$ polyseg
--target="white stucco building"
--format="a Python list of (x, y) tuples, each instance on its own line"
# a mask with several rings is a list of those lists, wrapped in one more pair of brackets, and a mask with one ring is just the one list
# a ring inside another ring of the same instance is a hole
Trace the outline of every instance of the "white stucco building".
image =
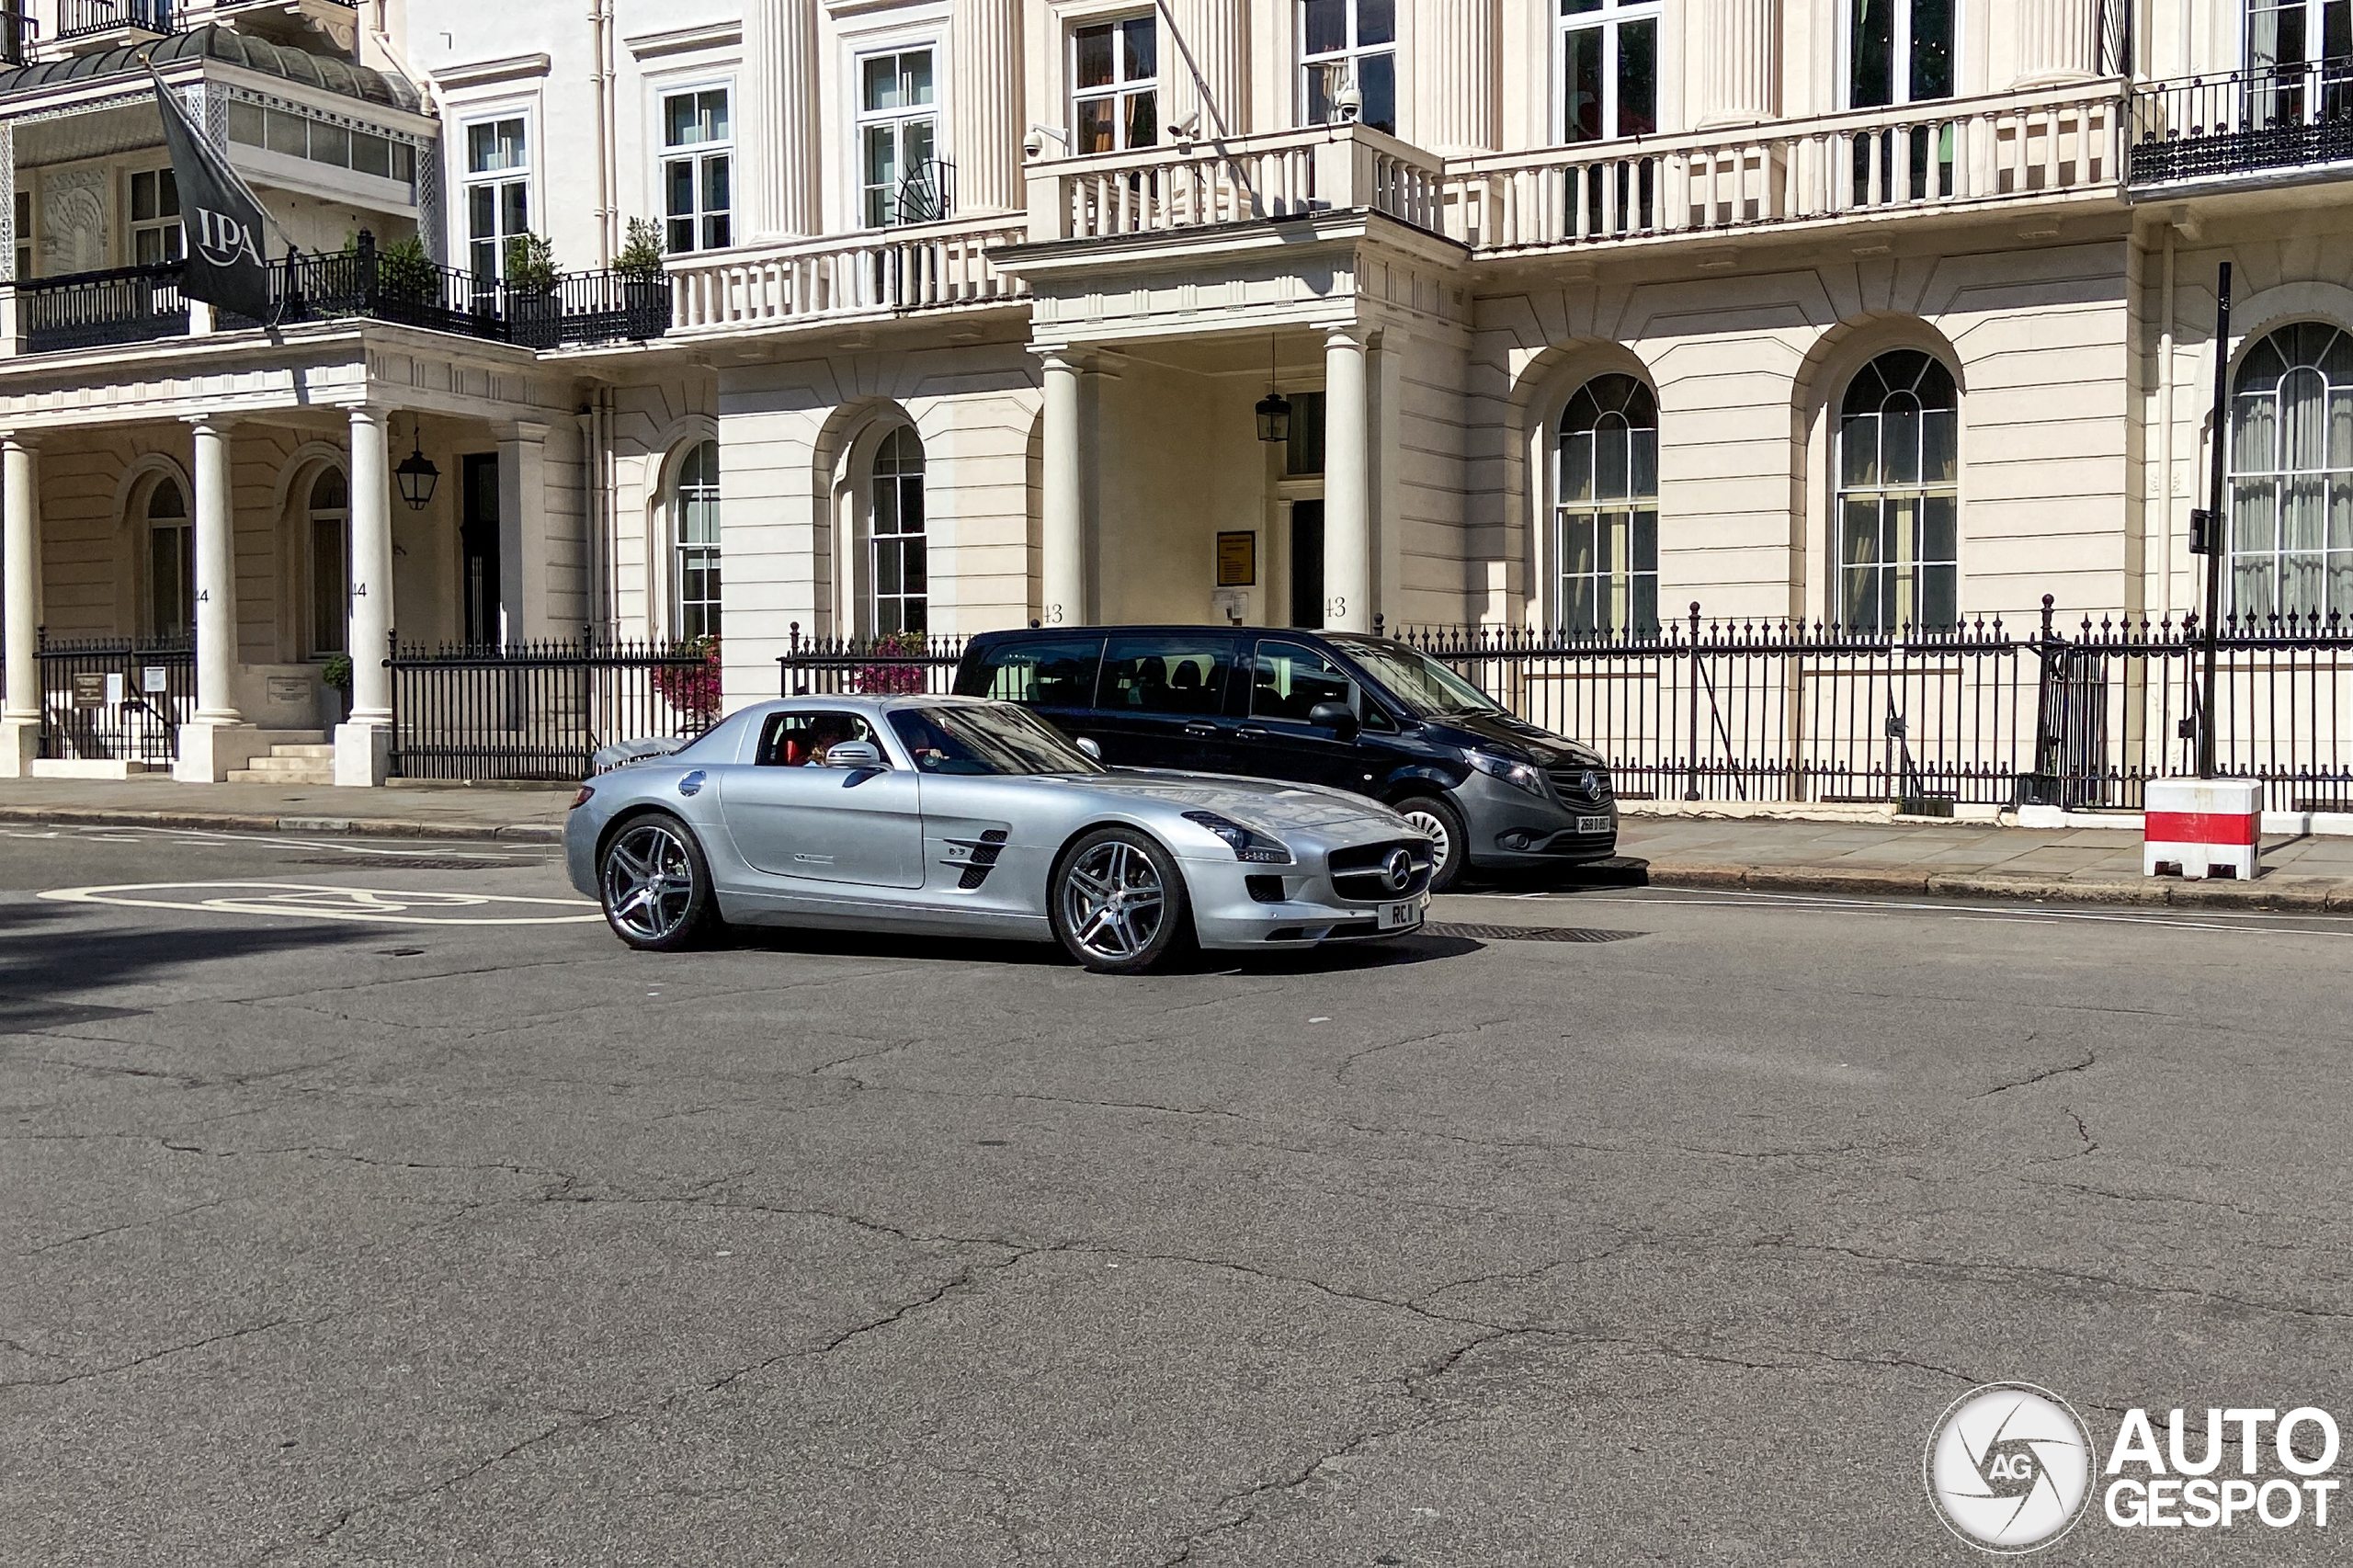
[[(31, 639), (194, 636), (199, 691), (176, 751), (184, 776), (222, 777), (287, 732), (336, 717), (318, 674), (334, 653), (414, 642), (722, 635), (729, 700), (768, 695), (789, 638), (1118, 620), (1648, 626), (1663, 612), (1883, 625), (2029, 617), (2047, 592), (2070, 614), (2158, 616), (2192, 608), (2187, 514), (2203, 501), (2217, 264), (2235, 265), (2234, 589), (2242, 610), (2353, 612), (2353, 20), (2334, 0), (32, 0), (0, 93), (16, 229), (0, 381), (12, 767), (30, 766), (42, 701)], [(269, 331), (176, 306), (142, 45), (307, 251), (415, 236), (449, 273), (425, 311), (330, 287)], [(561, 327), (533, 333), (495, 278), (524, 230), (549, 238), (565, 280)], [(377, 777), (390, 690), (362, 656), (338, 746), (344, 778)], [(610, 270), (641, 218), (668, 248), (666, 321)], [(432, 499), (412, 509), (386, 477), (411, 452), (438, 470)], [(1254, 408), (1275, 391), (1290, 404), (1290, 437), (1264, 442)]]

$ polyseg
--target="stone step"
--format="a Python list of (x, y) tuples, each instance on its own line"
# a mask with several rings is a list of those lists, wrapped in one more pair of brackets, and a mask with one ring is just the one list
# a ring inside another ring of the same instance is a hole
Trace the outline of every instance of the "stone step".
[(299, 759), (333, 761), (336, 748), (331, 744), (273, 744), (268, 755), (274, 759)]
[(270, 759), (256, 759), (256, 767), (232, 771), (226, 775), (229, 782), (278, 786), (298, 785), (332, 786), (335, 782), (333, 767), (306, 763), (299, 767), (278, 769), (265, 769), (258, 765)]
[(328, 742), (329, 736), (322, 730), (270, 729), (259, 730), (257, 738), (265, 744), (274, 746), (280, 744), (299, 744), (314, 745)]
[(324, 757), (303, 756), (287, 756), (280, 754), (252, 758), (247, 770), (272, 776), (304, 773), (324, 770), (332, 774), (332, 751)]

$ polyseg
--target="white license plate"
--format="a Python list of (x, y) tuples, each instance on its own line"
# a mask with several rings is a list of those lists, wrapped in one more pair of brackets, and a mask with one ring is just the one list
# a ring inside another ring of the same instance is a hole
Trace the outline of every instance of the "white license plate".
[(1422, 917), (1421, 904), (1416, 901), (1382, 903), (1378, 910), (1378, 929), (1385, 931), (1404, 928), (1420, 924)]
[(1576, 819), (1576, 831), (1582, 835), (1592, 835), (1608, 833), (1612, 828), (1611, 820), (1606, 816), (1581, 816)]

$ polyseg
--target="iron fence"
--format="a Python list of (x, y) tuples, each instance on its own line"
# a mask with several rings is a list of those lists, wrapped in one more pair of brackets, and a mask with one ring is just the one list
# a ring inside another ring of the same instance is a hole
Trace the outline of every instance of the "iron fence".
[[(1645, 637), (1412, 627), (1398, 635), (1461, 673), (1528, 721), (1592, 744), (1608, 758), (1622, 799), (1895, 803), (1914, 811), (1948, 812), (1957, 803), (2140, 811), (2147, 779), (2194, 772), (2200, 630), (2195, 621), (2083, 622), (2063, 635), (2047, 597), (2040, 626), (2021, 637), (1997, 619), (1933, 632), (1863, 633), (1815, 624), (1706, 621), (1696, 604), (1688, 619)], [(2353, 629), (2334, 618), (2225, 622), (2218, 631), (2217, 759), (2222, 775), (2265, 781), (2268, 810), (2353, 810)]]
[(2129, 184), (2142, 186), (2353, 160), (2353, 55), (2339, 54), (2304, 62), (2288, 63), (2157, 83), (2132, 89), (2129, 122)]
[(177, 727), (192, 716), (196, 697), (195, 654), (188, 643), (149, 644), (129, 640), (44, 640), (39, 649), (41, 693), (40, 754), (44, 758), (84, 760), (129, 760), (162, 765), (176, 760)]
[(176, 261), (22, 281), (15, 285), (19, 304), (19, 327), (28, 351), (42, 352), (125, 344), (188, 334), (189, 309), (179, 290), (185, 264)]
[(7, 4), (0, 5), (0, 64), (15, 67), (25, 65), (29, 60), (28, 46), (40, 34), (39, 21), (23, 8), (27, 0), (7, 0)]
[(391, 767), (400, 777), (472, 780), (571, 780), (587, 777), (597, 747), (624, 740), (700, 733), (719, 716), (720, 688), (716, 650), (705, 646), (607, 641), (589, 633), (577, 642), (546, 642), (506, 646), (445, 646), (431, 650), (394, 646), (390, 658), (394, 715)]
[(966, 639), (906, 632), (875, 639), (804, 639), (798, 621), (790, 624), (787, 653), (779, 657), (782, 697), (855, 693), (950, 693)]
[(608, 271), (564, 274), (549, 291), (524, 294), (509, 289), (500, 308), (507, 323), (509, 340), (534, 348), (654, 338), (665, 334), (672, 319), (672, 287), (665, 274)]
[(59, 27), (56, 36), (61, 41), (107, 34), (124, 28), (133, 28), (164, 36), (183, 29), (175, 0), (57, 0)]

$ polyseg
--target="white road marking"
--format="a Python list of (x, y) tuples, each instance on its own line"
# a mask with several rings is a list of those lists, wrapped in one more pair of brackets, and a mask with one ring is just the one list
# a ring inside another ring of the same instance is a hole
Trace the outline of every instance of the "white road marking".
[(2179, 929), (2353, 937), (2353, 921), (2324, 926), (2288, 925), (2287, 921), (2325, 918), (2290, 911), (2205, 911), (2195, 918), (2157, 912), (2099, 911), (2047, 906), (1974, 906), (1940, 903), (1727, 890), (1699, 891), (1660, 887), (1653, 893), (1685, 896), (1646, 897), (1565, 892), (1529, 894), (1462, 894), (1459, 897), (1525, 899), (1531, 896), (1578, 904), (1606, 903), (1657, 906), (1734, 908), (1789, 907), (1843, 912), (1871, 910), (1909, 911), (1982, 920), (2117, 923)]
[(602, 920), (602, 914), (497, 914), (499, 906), (597, 911), (597, 905), (586, 900), (250, 881), (153, 883), (46, 890), (37, 896), (46, 900), (180, 911), (428, 926), (503, 926), (587, 923)]

